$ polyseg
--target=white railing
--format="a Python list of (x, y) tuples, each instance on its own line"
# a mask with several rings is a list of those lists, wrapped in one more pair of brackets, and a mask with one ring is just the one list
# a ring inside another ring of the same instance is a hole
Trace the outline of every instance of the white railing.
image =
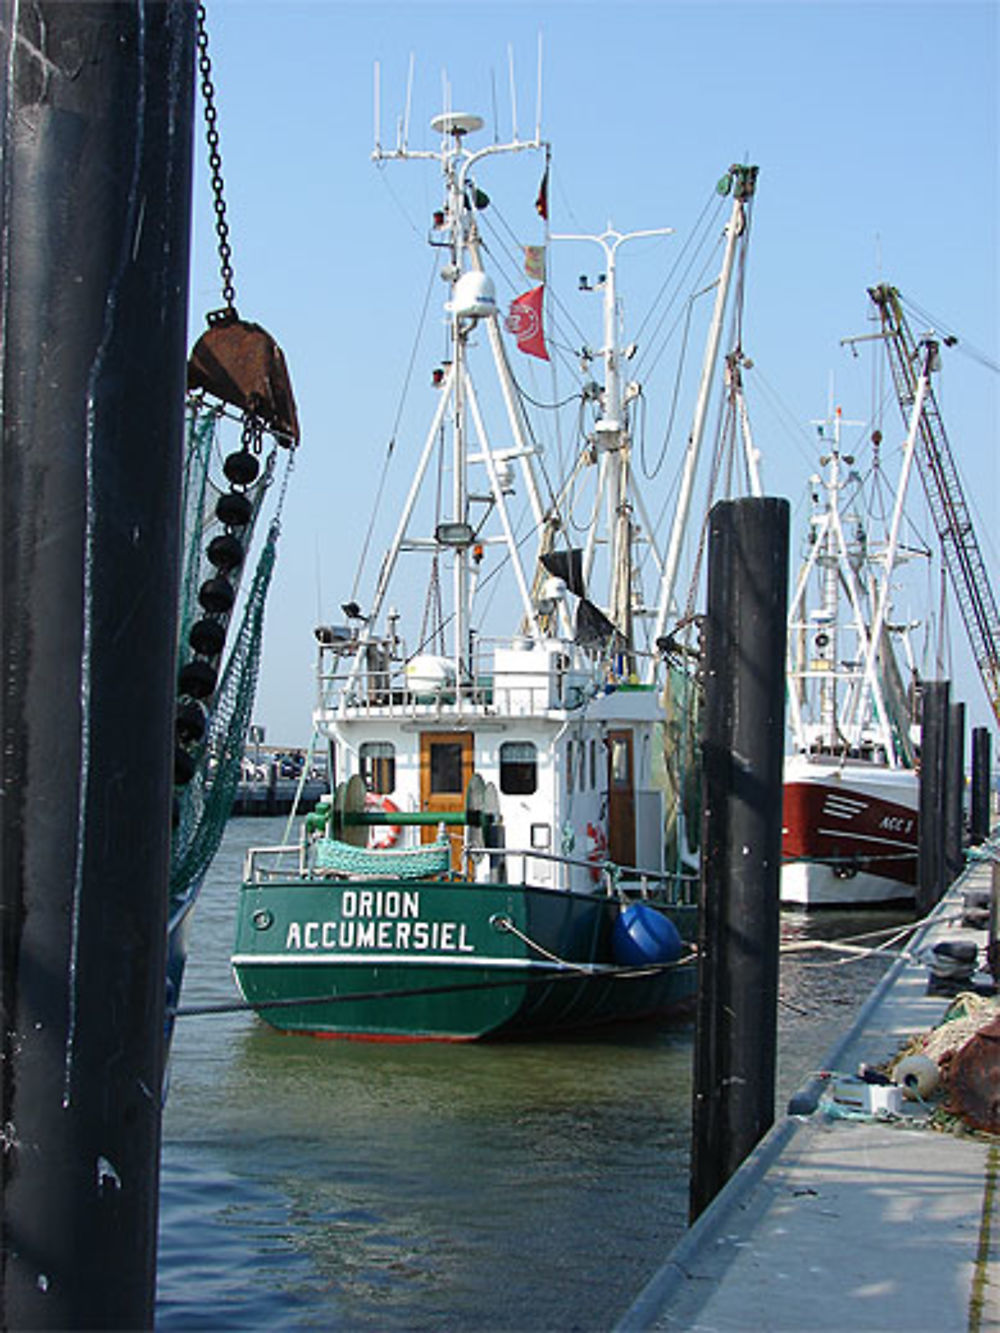
[[(596, 692), (609, 673), (599, 657), (568, 642), (559, 642), (555, 652), (524, 649), (524, 667), (512, 667), (508, 661), (498, 673), (495, 658), (497, 648), (512, 648), (511, 641), (476, 639), (470, 669), (463, 680), (456, 680), (453, 673), (437, 682), (407, 676), (408, 660), (391, 660), (387, 642), (320, 644), (318, 675), (320, 712), (331, 713), (342, 708), (352, 715), (392, 718), (443, 715), (534, 715), (577, 708)], [(368, 657), (358, 670), (354, 664), (360, 648)], [(442, 667), (454, 667), (450, 660), (441, 657)]]
[[(530, 882), (529, 862), (538, 861), (583, 868), (595, 876), (593, 893), (611, 897), (621, 896), (625, 884), (632, 893), (638, 887), (639, 896), (644, 899), (655, 897), (661, 901), (665, 896), (672, 905), (694, 905), (697, 901), (699, 876), (664, 872), (656, 872), (636, 867), (619, 866), (609, 861), (592, 861), (534, 849), (495, 847), (475, 849), (468, 853), (474, 861), (489, 860), (490, 876), (486, 883), (528, 886)], [(314, 870), (309, 854), (310, 844), (298, 843), (250, 848), (246, 855), (243, 879), (246, 885), (265, 886), (273, 882), (286, 882), (291, 878), (325, 878)], [(520, 877), (512, 873), (511, 862), (520, 861)]]

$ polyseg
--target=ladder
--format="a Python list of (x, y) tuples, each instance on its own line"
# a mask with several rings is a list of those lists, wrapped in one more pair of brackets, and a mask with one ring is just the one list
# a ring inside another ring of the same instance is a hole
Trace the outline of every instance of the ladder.
[(879, 312), (897, 398), (906, 423), (914, 402), (919, 378), (926, 378), (925, 393), (919, 424), (917, 456), (919, 470), (944, 559), (977, 666), (995, 716), (1000, 723), (1000, 617), (929, 377), (938, 364), (938, 344), (932, 337), (914, 340), (903, 312), (898, 290), (886, 284), (870, 288), (868, 293)]

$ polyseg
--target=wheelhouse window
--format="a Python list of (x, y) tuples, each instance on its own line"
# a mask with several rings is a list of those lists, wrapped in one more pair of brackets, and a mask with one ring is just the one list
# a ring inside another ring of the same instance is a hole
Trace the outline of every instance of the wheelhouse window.
[(361, 774), (367, 791), (379, 795), (391, 794), (395, 789), (395, 774), (396, 762), (394, 745), (389, 742), (367, 742), (361, 744), (359, 753)]
[(530, 795), (537, 791), (537, 748), (533, 742), (503, 742), (500, 747), (499, 753), (500, 773), (500, 789), (503, 794)]

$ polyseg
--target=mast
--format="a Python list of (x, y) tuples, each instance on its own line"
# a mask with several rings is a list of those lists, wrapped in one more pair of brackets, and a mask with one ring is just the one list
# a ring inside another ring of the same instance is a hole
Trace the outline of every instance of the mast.
[(603, 290), (603, 344), (599, 353), (604, 363), (604, 386), (601, 396), (601, 416), (595, 425), (594, 434), (599, 463), (598, 485), (592, 522), (585, 554), (585, 577), (589, 577), (595, 549), (597, 523), (602, 497), (606, 508), (610, 553), (608, 616), (618, 631), (623, 652), (630, 655), (634, 648), (632, 614), (632, 518), (630, 462), (631, 442), (628, 430), (625, 398), (621, 384), (622, 355), (617, 338), (618, 321), (616, 275), (617, 250), (625, 242), (639, 238), (671, 235), (673, 228), (644, 229), (624, 234), (609, 227), (603, 234), (553, 234), (552, 241), (590, 241), (602, 247), (607, 270), (598, 288)]
[[(865, 582), (861, 571), (872, 564), (863, 535), (852, 550), (847, 538), (840, 497), (852, 474), (845, 477), (841, 468), (853, 465), (854, 457), (841, 451), (841, 427), (845, 424), (839, 407), (833, 412), (832, 448), (819, 460), (828, 473), (820, 483), (827, 494), (821, 514), (813, 516), (814, 531), (810, 554), (798, 578), (789, 613), (789, 678), (802, 683), (809, 675), (818, 679), (819, 743), (830, 752), (861, 747), (867, 729), (875, 731), (891, 768), (900, 763), (900, 746), (894, 742), (892, 719), (876, 660), (883, 641), (891, 572), (894, 566), (903, 496), (909, 471), (909, 460), (904, 464), (881, 582), (874, 574)], [(840, 599), (842, 591), (850, 605), (856, 658), (853, 666), (842, 662)], [(803, 723), (800, 690), (788, 690), (793, 734), (800, 749), (811, 740)], [(813, 572), (818, 570), (821, 596), (818, 610), (810, 618), (806, 608), (807, 584)], [(808, 635), (808, 661), (795, 662), (796, 637)], [(846, 683), (846, 694), (841, 696), (840, 683)], [(873, 620), (869, 609), (878, 606)]]
[(916, 452), (920, 424), (930, 380), (931, 367), (937, 354), (936, 345), (926, 349), (924, 363), (917, 383), (891, 521), (884, 561), (884, 571), (865, 661), (862, 704), (858, 716), (858, 730), (859, 734), (866, 695), (876, 677), (876, 657), (880, 651), (885, 633), (890, 600), (891, 578), (897, 559), (905, 500)]
[[(758, 168), (754, 166), (733, 165), (730, 169), (730, 178), (733, 182), (733, 203), (726, 229), (726, 243), (707, 342), (693, 424), (688, 443), (681, 488), (660, 584), (656, 621), (652, 639), (653, 644), (663, 635), (675, 588), (683, 539), (687, 526), (694, 483), (705, 427), (713, 378), (738, 241), (745, 232), (746, 204), (753, 198)], [(655, 671), (655, 663), (650, 669), (650, 677)]]
[[(342, 716), (366, 662), (366, 648), (378, 635), (377, 626), (401, 552), (410, 550), (450, 555), (452, 567), (451, 646), (449, 656), (454, 667), (458, 705), (473, 674), (470, 643), (471, 600), (476, 588), (471, 566), (473, 544), (504, 544), (521, 600), (525, 631), (537, 639), (541, 633), (539, 613), (534, 605), (508, 510), (498, 461), (518, 459), (536, 527), (543, 529), (545, 512), (534, 464), (535, 453), (499, 332), (493, 283), (483, 270), (476, 211), (486, 203), (471, 176), (472, 167), (488, 156), (545, 147), (539, 136), (527, 141), (515, 136), (508, 143), (493, 143), (473, 153), (465, 145), (466, 136), (484, 127), (479, 115), (447, 110), (433, 118), (431, 128), (442, 137), (438, 150), (410, 150), (402, 130), (394, 150), (384, 150), (376, 137), (373, 161), (426, 160), (440, 163), (445, 187), (444, 208), (434, 216), (434, 231), (447, 234), (447, 240), (431, 240), (434, 245), (447, 247), (449, 261), (442, 274), (450, 284), (451, 298), (447, 305), (451, 361), (440, 380), (441, 397), (392, 541), (383, 561), (374, 596), (339, 702)], [(469, 366), (469, 338), (480, 325), (486, 330), (514, 447), (494, 451), (489, 440)], [(419, 536), (409, 530), (440, 431), (446, 426), (450, 432), (452, 478), (446, 512), (438, 514), (433, 534)], [(479, 498), (469, 488), (469, 466), (480, 465), (487, 471), (488, 499), (499, 521), (503, 536), (481, 537), (473, 520), (472, 505)]]

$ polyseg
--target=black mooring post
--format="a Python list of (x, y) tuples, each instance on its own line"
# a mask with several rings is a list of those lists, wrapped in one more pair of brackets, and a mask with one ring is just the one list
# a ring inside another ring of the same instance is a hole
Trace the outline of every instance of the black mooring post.
[(1000, 863), (993, 861), (991, 865), (991, 875), (986, 954), (986, 962), (987, 968), (996, 983), (1000, 984)]
[(153, 1323), (159, 1161), (166, 904), (169, 852), (189, 237), (195, 10), (189, 3), (35, 1), (4, 5), (0, 174), (0, 300), (3, 412), (0, 468), (2, 635), (0, 850), (0, 961), (2, 965), (2, 1213), (0, 1217), (0, 1326), (14, 1329), (149, 1328)]
[(970, 818), (970, 840), (975, 846), (985, 841), (990, 832), (991, 735), (986, 727), (975, 727), (972, 732), (972, 752)]
[(704, 637), (703, 803), (699, 978), (696, 1037), (690, 1216), (697, 1217), (772, 1124), (774, 1112), (779, 944), (779, 911), (789, 508), (786, 500), (766, 498), (719, 502), (711, 510), (707, 600)]
[(925, 916), (938, 902), (944, 891), (946, 880), (944, 841), (947, 740), (950, 706), (950, 684), (946, 681), (926, 681), (921, 688), (921, 729), (918, 856), (916, 907), (919, 916)]
[(948, 885), (959, 876), (964, 867), (964, 811), (965, 703), (953, 701), (950, 706), (945, 762), (945, 785), (944, 798), (945, 820), (945, 881)]

